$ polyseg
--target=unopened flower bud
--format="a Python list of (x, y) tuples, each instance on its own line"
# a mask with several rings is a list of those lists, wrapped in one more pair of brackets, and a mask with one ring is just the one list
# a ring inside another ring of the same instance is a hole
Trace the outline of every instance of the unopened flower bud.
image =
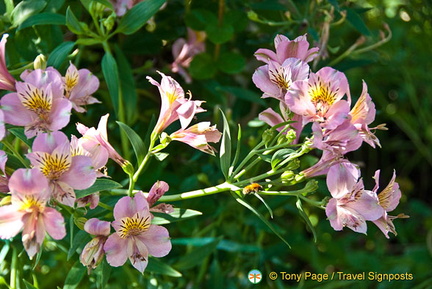
[(123, 159), (121, 165), (122, 168), (124, 172), (128, 174), (129, 175), (133, 175), (135, 172), (133, 165), (127, 160)]
[(271, 129), (268, 129), (263, 132), (262, 137), (263, 140), (266, 145), (273, 139), (276, 133), (276, 131)]
[(45, 70), (47, 66), (47, 60), (45, 56), (41, 54), (39, 54), (35, 59), (33, 63), (35, 71), (36, 70), (38, 69)]
[(281, 178), (283, 182), (287, 182), (293, 180), (293, 179), (295, 175), (295, 173), (293, 171), (289, 170), (284, 172), (283, 172), (281, 176)]

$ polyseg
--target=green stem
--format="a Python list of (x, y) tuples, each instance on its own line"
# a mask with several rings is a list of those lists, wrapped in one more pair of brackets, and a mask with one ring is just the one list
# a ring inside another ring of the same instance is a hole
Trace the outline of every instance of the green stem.
[(163, 196), (158, 200), (161, 202), (170, 202), (177, 201), (194, 198), (210, 195), (215, 194), (226, 191), (237, 191), (241, 189), (238, 186), (225, 182), (221, 184), (216, 186), (215, 186), (203, 189), (196, 190), (183, 193), (174, 195), (167, 195)]
[(17, 282), (18, 271), (17, 266), (18, 252), (16, 248), (15, 247), (13, 248), (11, 264), (10, 281), (10, 288), (13, 289), (17, 288)]

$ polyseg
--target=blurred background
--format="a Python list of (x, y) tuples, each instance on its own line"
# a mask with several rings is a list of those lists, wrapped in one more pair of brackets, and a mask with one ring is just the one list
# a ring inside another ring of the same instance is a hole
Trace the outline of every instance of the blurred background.
[[(110, 277), (105, 288), (415, 288), (432, 288), (432, 113), (431, 49), (432, 45), (432, 6), (430, 1), (410, 0), (361, 0), (357, 1), (325, 0), (290, 1), (286, 0), (230, 0), (184, 1), (170, 0), (142, 29), (131, 35), (117, 35), (110, 40), (121, 70), (134, 74), (121, 80), (130, 87), (127, 108), (127, 124), (144, 137), (153, 118), (157, 116), (160, 101), (159, 92), (144, 78), (149, 75), (159, 80), (156, 69), (172, 76), (196, 99), (204, 100), (207, 112), (196, 115), (199, 121), (210, 120), (222, 128), (219, 108), (224, 111), (235, 133), (239, 123), (242, 128), (241, 150), (243, 155), (259, 141), (266, 126), (257, 120), (258, 113), (277, 104), (274, 100), (261, 98), (261, 92), (252, 82), (252, 73), (262, 64), (255, 59), (254, 52), (260, 47), (274, 50), (273, 39), (279, 33), (292, 39), (305, 34), (312, 45), (321, 47), (319, 58), (313, 64), (313, 72), (324, 66), (331, 66), (344, 72), (348, 78), (354, 102), (360, 95), (364, 79), (377, 111), (375, 126), (385, 122), (388, 131), (376, 131), (383, 148), (374, 149), (366, 144), (347, 158), (360, 165), (366, 188), (372, 189), (374, 185), (373, 175), (376, 170), (381, 170), (381, 188), (385, 187), (395, 170), (403, 196), (398, 207), (392, 214), (406, 213), (411, 218), (394, 220), (398, 234), (387, 239), (373, 224), (369, 224), (367, 235), (358, 234), (348, 229), (335, 233), (322, 210), (304, 205), (317, 234), (317, 242), (299, 215), (294, 198), (265, 197), (274, 214), (272, 223), (291, 245), (291, 250), (252, 213), (239, 205), (228, 193), (173, 203), (178, 207), (199, 210), (204, 215), (167, 226), (172, 237), (173, 251), (162, 260), (181, 273), (181, 277), (161, 274), (154, 268), (141, 276), (130, 266), (110, 269)], [(139, 188), (147, 191), (156, 180), (164, 180), (170, 184), (169, 195), (223, 183), (218, 159), (201, 153), (180, 143), (172, 143), (168, 148), (168, 161), (152, 160), (151, 168), (138, 183)], [(41, 25), (21, 29), (9, 38), (7, 54), (10, 64), (31, 61), (40, 53), (48, 55), (65, 41), (76, 41), (77, 36), (61, 25)], [(76, 45), (79, 50), (72, 60), (78, 68), (90, 68), (101, 80), (101, 89), (94, 95), (104, 103), (90, 107), (86, 115), (72, 119), (93, 127), (102, 115), (110, 111), (110, 141), (121, 150), (118, 126), (114, 122), (116, 116), (100, 66), (103, 50), (97, 45)], [(33, 274), (39, 276), (40, 288), (63, 287), (64, 280), (78, 255), (68, 261), (60, 250), (70, 247), (67, 240), (60, 244), (48, 242), (43, 258), (35, 269), (27, 268), (27, 279)], [(305, 282), (272, 281), (266, 276), (272, 271), (294, 273), (329, 273), (341, 271), (347, 273), (413, 274), (413, 281), (349, 281)], [(195, 44), (199, 51), (190, 63), (182, 62), (183, 75), (172, 71), (177, 54), (172, 48), (180, 37)], [(69, 6), (81, 22), (92, 23), (80, 1), (48, 1), (43, 9), (63, 15)], [(96, 279), (104, 277), (97, 272), (89, 277), (85, 275), (77, 288), (97, 288)], [(255, 285), (248, 282), (247, 275), (251, 269), (259, 269), (264, 275), (261, 283)], [(125, 177), (120, 168), (111, 167), (109, 173), (118, 182)], [(315, 198), (321, 199), (329, 195), (323, 178)], [(264, 215), (268, 210), (257, 200), (250, 201)], [(198, 32), (195, 41), (188, 37), (188, 28)], [(7, 265), (2, 263), (2, 276), (8, 277)], [(128, 158), (133, 158), (132, 149), (121, 152)], [(65, 70), (68, 64), (66, 60), (57, 67)]]

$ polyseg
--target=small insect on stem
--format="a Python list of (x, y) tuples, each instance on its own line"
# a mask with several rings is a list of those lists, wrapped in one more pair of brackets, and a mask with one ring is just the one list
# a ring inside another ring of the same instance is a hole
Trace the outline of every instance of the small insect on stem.
[(260, 184), (256, 183), (253, 183), (243, 188), (243, 194), (245, 195), (253, 193), (257, 193), (263, 190), (263, 188)]

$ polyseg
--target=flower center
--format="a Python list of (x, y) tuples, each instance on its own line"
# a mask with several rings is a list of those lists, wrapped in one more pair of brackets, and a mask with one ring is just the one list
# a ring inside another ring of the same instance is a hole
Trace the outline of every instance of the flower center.
[(67, 171), (70, 169), (71, 164), (68, 159), (69, 155), (63, 155), (57, 154), (51, 155), (47, 153), (37, 155), (41, 158), (37, 161), (41, 164), (40, 170), (48, 179), (53, 180), (57, 179)]
[(27, 109), (36, 113), (39, 117), (43, 118), (47, 114), (48, 114), (52, 107), (52, 98), (47, 92), (43, 90), (27, 84), (27, 89), (19, 93), (21, 100), (22, 105)]
[(42, 213), (45, 207), (44, 203), (32, 196), (26, 196), (22, 201), (22, 202), (19, 209), (22, 211), (32, 212), (37, 211)]
[(291, 84), (291, 81), (289, 76), (287, 72), (283, 67), (280, 67), (273, 70), (269, 70), (269, 76), (270, 80), (274, 83), (280, 88), (284, 90), (288, 90)]
[(121, 219), (121, 223), (122, 223), (118, 232), (121, 238), (127, 238), (131, 236), (135, 236), (147, 231), (150, 226), (150, 216), (145, 217), (141, 216), (137, 213), (132, 217), (125, 217)]
[(329, 87), (321, 82), (322, 81), (318, 81), (318, 83), (309, 87), (309, 94), (312, 102), (315, 104), (317, 111), (319, 111), (323, 113), (326, 113), (328, 109), (336, 100), (336, 93), (335, 91), (331, 91)]
[(69, 97), (72, 90), (77, 84), (79, 79), (79, 76), (78, 71), (75, 70), (75, 71), (66, 74), (65, 79), (65, 86), (66, 96)]

